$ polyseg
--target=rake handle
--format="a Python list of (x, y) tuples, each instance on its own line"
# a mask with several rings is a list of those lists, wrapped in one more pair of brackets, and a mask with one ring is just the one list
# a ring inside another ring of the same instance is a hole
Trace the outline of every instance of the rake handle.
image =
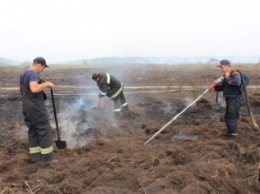
[(175, 120), (190, 107), (194, 104), (202, 97), (208, 92), (214, 88), (218, 83), (217, 82), (213, 82), (208, 88), (207, 90), (206, 90), (190, 104), (188, 106), (175, 116), (167, 123), (158, 131), (148, 140), (142, 145), (146, 145), (148, 143), (163, 130)]

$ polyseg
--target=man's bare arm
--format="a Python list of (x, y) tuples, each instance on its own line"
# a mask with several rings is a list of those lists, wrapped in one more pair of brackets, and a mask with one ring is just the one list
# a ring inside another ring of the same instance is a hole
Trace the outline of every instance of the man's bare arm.
[(49, 87), (49, 88), (53, 88), (54, 86), (55, 85), (51, 82), (45, 82), (40, 84), (37, 82), (30, 82), (29, 84), (31, 92), (34, 93), (38, 93), (42, 91), (46, 88)]

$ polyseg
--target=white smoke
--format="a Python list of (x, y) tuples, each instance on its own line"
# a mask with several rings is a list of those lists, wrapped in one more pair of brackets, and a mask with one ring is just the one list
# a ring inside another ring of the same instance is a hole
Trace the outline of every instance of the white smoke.
[(86, 99), (80, 98), (78, 99), (72, 103), (66, 103), (62, 102), (63, 107), (62, 105), (59, 115), (58, 113), (58, 118), (61, 131), (61, 136), (62, 140), (66, 140), (68, 148), (72, 148), (78, 146), (82, 146), (90, 142), (94, 139), (92, 135), (88, 136), (84, 136), (84, 132), (90, 130), (89, 124), (87, 123), (86, 118), (85, 119), (88, 106), (88, 102)]
[[(101, 108), (97, 108), (96, 97), (95, 95), (94, 99), (90, 99), (94, 97), (84, 96), (79, 97), (77, 96), (71, 101), (68, 100), (66, 101), (63, 100), (58, 102), (59, 106), (59, 110), (57, 110), (58, 115), (58, 120), (60, 131), (61, 140), (66, 142), (68, 148), (80, 147), (85, 145), (99, 138), (103, 138), (107, 137), (109, 128), (111, 127), (118, 128), (118, 123), (113, 114), (113, 102), (109, 99), (105, 97), (101, 99)], [(55, 126), (55, 124), (52, 119), (52, 126)]]
[(218, 97), (218, 103), (221, 107), (225, 107), (226, 105), (225, 98), (221, 96), (222, 97)]
[[(185, 105), (185, 107), (189, 106), (190, 104), (194, 102), (195, 99), (188, 97), (186, 97), (186, 99), (185, 97), (183, 102)], [(196, 104), (193, 104), (192, 107), (196, 106)]]

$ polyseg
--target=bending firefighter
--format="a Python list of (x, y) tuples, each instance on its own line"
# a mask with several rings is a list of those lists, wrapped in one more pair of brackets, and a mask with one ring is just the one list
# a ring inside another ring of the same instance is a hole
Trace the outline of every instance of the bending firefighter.
[(58, 162), (58, 160), (53, 160), (53, 150), (51, 129), (48, 114), (44, 103), (46, 96), (43, 90), (48, 87), (53, 89), (54, 85), (52, 82), (46, 82), (42, 83), (39, 74), (44, 71), (45, 68), (48, 67), (44, 58), (38, 57), (33, 60), (33, 65), (20, 76), (20, 89), (22, 100), (23, 114), (25, 118), (24, 120), (28, 128), (29, 149), (31, 160), (31, 162), (43, 161), (45, 165), (53, 164)]
[(95, 73), (92, 75), (92, 79), (97, 82), (97, 86), (99, 87), (100, 91), (99, 98), (100, 96), (100, 98), (106, 95), (108, 97), (112, 100), (114, 101), (114, 111), (115, 115), (120, 115), (121, 112), (124, 112), (128, 110), (128, 105), (127, 103), (123, 92), (124, 84), (116, 78), (108, 73)]
[[(225, 97), (226, 103), (225, 122), (227, 127), (228, 133), (227, 135), (230, 137), (236, 137), (237, 135), (238, 126), (239, 118), (240, 114), (239, 114), (241, 103), (241, 101), (243, 97), (243, 89), (241, 83), (241, 76), (239, 72), (235, 70), (232, 69), (229, 61), (227, 60), (221, 60), (219, 66), (224, 74), (223, 78), (215, 88), (216, 91), (223, 91), (223, 96)], [(247, 83), (249, 80), (249, 76), (248, 78)]]

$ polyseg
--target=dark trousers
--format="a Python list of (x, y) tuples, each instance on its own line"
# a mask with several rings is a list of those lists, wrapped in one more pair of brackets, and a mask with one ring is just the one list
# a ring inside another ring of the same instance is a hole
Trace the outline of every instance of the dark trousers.
[(119, 95), (114, 99), (113, 98), (114, 104), (114, 112), (119, 112), (121, 111), (121, 107), (123, 107), (127, 106), (127, 103), (125, 97), (123, 93), (123, 91), (121, 91)]
[(24, 120), (28, 128), (29, 152), (30, 150), (31, 161), (37, 161), (41, 160), (43, 161), (47, 161), (52, 159), (53, 152), (52, 139), (51, 129), (48, 114), (43, 99), (38, 97), (31, 98), (27, 97), (26, 96), (23, 100), (23, 113), (25, 117), (25, 119)]
[(241, 98), (239, 97), (235, 98), (226, 98), (226, 105), (225, 122), (228, 130), (228, 134), (235, 133), (237, 132), (238, 128), (239, 116), (239, 112), (241, 104)]

